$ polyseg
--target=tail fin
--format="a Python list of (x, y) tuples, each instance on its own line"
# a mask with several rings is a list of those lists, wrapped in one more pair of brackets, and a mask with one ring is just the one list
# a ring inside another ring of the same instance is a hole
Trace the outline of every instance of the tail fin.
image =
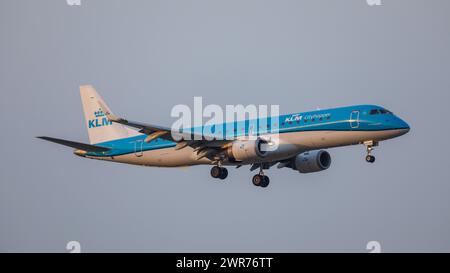
[(136, 131), (130, 129), (118, 123), (114, 123), (108, 119), (102, 109), (111, 113), (109, 108), (98, 93), (96, 91), (92, 85), (84, 85), (80, 87), (80, 92), (84, 113), (87, 128), (89, 137), (90, 143), (94, 144), (133, 136), (141, 134)]

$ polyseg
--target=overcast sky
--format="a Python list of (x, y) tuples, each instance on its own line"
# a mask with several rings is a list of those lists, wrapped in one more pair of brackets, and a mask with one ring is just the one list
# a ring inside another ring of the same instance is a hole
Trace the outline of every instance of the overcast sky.
[[(281, 0), (153, 1), (81, 0), (81, 6), (68, 6), (64, 0), (1, 0), (0, 5), (0, 120), (3, 128), (0, 134), (0, 251), (41, 251), (64, 252), (68, 241), (79, 240), (83, 251), (143, 251), (147, 252), (206, 251), (300, 252), (307, 251), (347, 251), (366, 252), (367, 241), (378, 241), (385, 252), (408, 251), (450, 251), (450, 189), (448, 127), (450, 91), (450, 2), (446, 0), (383, 0), (381, 6), (370, 6), (363, 0), (317, 1)], [(78, 88), (82, 84), (93, 84), (115, 113), (140, 121), (168, 126), (175, 120), (169, 116), (175, 104), (193, 105), (193, 96), (202, 96), (205, 104), (279, 104), (281, 114), (322, 108), (366, 103), (382, 105), (411, 124), (410, 134), (384, 142), (375, 149), (376, 163), (366, 164), (364, 146), (343, 147), (329, 150), (333, 160), (331, 168), (321, 173), (301, 174), (289, 169), (269, 169), (271, 184), (265, 189), (252, 186), (250, 168), (230, 169), (227, 180), (220, 182), (210, 177), (208, 166), (181, 168), (149, 168), (84, 159), (73, 155), (71, 149), (34, 139), (40, 134), (83, 142), (88, 142)]]

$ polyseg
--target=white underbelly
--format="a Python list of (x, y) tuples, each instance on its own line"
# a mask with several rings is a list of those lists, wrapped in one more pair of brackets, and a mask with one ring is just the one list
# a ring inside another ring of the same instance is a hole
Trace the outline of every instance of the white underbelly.
[[(279, 135), (277, 152), (271, 153), (266, 157), (262, 159), (249, 162), (243, 162), (243, 164), (249, 164), (257, 162), (269, 162), (286, 159), (294, 156), (305, 151), (312, 150), (336, 147), (361, 143), (367, 140), (372, 140), (379, 141), (391, 138), (398, 135), (395, 129), (388, 131), (309, 131), (285, 133)], [(92, 157), (92, 158), (130, 164), (146, 166), (175, 167), (204, 164), (212, 164), (212, 161), (205, 157), (198, 160), (196, 152), (190, 146), (176, 151), (173, 147), (169, 148), (145, 151), (140, 153), (133, 153), (111, 157)], [(263, 138), (269, 138), (276, 139), (276, 136), (263, 136)], [(228, 165), (237, 165), (238, 163), (225, 164)]]

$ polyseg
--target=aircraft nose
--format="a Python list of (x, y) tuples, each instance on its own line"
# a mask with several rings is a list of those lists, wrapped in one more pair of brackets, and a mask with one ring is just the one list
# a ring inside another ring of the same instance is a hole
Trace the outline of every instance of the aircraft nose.
[(408, 123), (403, 120), (399, 118), (398, 119), (398, 128), (401, 130), (402, 134), (405, 134), (409, 132), (410, 131), (410, 127)]

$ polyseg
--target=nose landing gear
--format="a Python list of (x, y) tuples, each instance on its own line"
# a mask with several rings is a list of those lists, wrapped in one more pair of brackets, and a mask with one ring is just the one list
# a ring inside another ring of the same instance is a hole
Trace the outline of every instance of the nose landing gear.
[(376, 158), (374, 157), (376, 156), (371, 155), (367, 155), (366, 157), (366, 161), (369, 163), (374, 163)]
[(366, 147), (367, 153), (365, 160), (369, 163), (374, 163), (375, 161), (375, 156), (371, 155), (371, 153), (373, 149), (373, 147), (378, 146), (378, 142), (371, 141), (367, 141), (363, 143)]

